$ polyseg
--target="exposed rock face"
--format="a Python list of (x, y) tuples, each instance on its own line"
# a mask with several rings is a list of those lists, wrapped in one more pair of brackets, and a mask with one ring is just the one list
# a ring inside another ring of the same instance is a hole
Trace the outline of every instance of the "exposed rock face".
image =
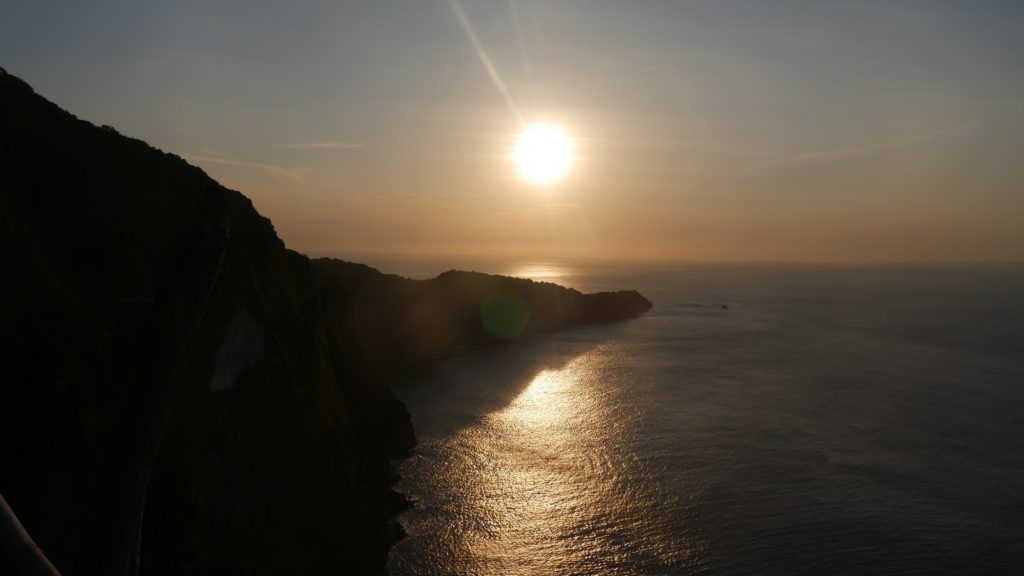
[(230, 390), (234, 385), (242, 372), (257, 365), (262, 356), (264, 348), (264, 329), (245, 308), (240, 308), (229, 327), (225, 340), (218, 351), (213, 371), (210, 380), (210, 387), (213, 392), (221, 392)]
[(295, 574), (381, 572), (394, 531), (387, 523), (404, 501), (390, 490), (389, 458), (407, 454), (416, 441), (404, 406), (392, 396), (386, 382), (397, 374), (426, 369), (451, 354), (456, 346), (540, 334), (575, 324), (631, 318), (651, 305), (636, 293), (585, 295), (548, 284), (454, 271), (430, 281), (414, 282), (341, 261), (313, 261), (284, 247), (271, 225), (242, 194), (226, 189), (178, 157), (78, 119), (37, 95), (23, 81), (0, 71), (0, 353), (5, 377), (0, 400), (0, 490), (37, 542), (65, 575), (86, 574), (111, 547), (105, 540), (112, 522), (106, 479), (125, 475), (119, 463), (132, 460), (133, 445), (118, 442), (141, 412), (138, 388), (153, 385), (135, 359), (142, 344), (165, 336), (150, 320), (174, 272), (174, 257), (190, 240), (190, 228), (213, 193), (223, 200), (229, 238), (199, 325), (178, 368), (171, 412), (148, 487), (139, 561), (146, 574)]

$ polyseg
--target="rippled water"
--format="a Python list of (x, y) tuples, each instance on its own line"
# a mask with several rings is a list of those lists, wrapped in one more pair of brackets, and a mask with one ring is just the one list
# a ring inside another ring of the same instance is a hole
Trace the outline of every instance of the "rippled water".
[(584, 290), (638, 288), (657, 304), (641, 319), (611, 326), (583, 328), (509, 347), (466, 352), (444, 366), (434, 378), (399, 384), (395, 392), (408, 403), (420, 443), (415, 455), (402, 463), (400, 490), (416, 499), (416, 507), (400, 519), (410, 535), (393, 550), (389, 569), (395, 574), (1019, 574), (1024, 572), (1024, 274), (1021, 268), (901, 268), (706, 266), (594, 267), (533, 263), (517, 267)]

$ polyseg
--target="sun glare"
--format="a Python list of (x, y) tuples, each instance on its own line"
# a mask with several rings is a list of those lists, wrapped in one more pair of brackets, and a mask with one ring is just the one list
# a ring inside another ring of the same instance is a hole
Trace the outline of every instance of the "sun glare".
[(572, 152), (572, 141), (560, 127), (551, 124), (540, 123), (527, 125), (518, 137), (512, 158), (517, 166), (522, 179), (537, 184), (548, 184), (561, 180), (568, 171), (573, 159)]

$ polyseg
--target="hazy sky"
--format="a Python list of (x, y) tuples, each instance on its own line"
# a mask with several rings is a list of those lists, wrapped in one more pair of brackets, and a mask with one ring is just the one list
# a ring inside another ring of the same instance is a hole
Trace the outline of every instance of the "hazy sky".
[[(794, 261), (1024, 261), (1024, 1), (796, 1), (494, 0), (322, 1), (94, 1), (4, 0), (0, 5), (0, 66), (30, 82), (42, 94), (79, 116), (184, 156), (223, 183), (250, 196), (291, 247), (310, 254), (404, 253)], [(523, 182), (508, 158), (520, 126), (518, 118), (558, 123), (574, 137), (577, 160), (566, 180), (546, 188)], [(478, 46), (458, 18), (460, 7)]]

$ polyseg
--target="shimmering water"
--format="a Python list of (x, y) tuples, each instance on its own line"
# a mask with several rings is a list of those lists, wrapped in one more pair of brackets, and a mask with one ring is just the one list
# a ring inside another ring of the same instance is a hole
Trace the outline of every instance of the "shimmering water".
[(409, 405), (420, 443), (414, 456), (402, 463), (400, 490), (416, 499), (416, 507), (400, 519), (409, 534), (392, 552), (391, 574), (1024, 574), (1024, 268), (670, 266), (604, 267), (539, 263), (519, 265), (518, 272), (588, 290), (638, 288), (657, 304), (649, 314), (628, 323), (579, 329), (505, 348), (464, 352), (429, 379), (399, 384), (395, 392)]

